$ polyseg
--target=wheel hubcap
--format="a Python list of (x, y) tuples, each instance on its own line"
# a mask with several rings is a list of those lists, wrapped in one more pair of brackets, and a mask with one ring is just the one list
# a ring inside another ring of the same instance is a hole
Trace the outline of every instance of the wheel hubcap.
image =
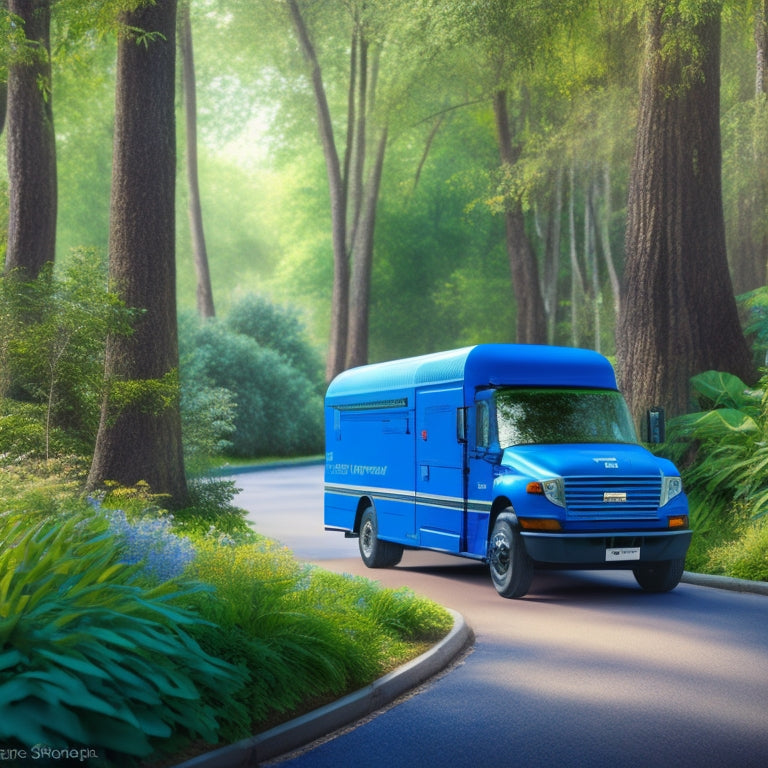
[(498, 574), (503, 575), (508, 571), (510, 564), (510, 543), (504, 535), (500, 533), (493, 537), (491, 546), (490, 557), (490, 561), (493, 568)]
[(371, 555), (373, 543), (373, 527), (369, 520), (363, 527), (360, 533), (361, 543), (361, 547), (366, 557)]

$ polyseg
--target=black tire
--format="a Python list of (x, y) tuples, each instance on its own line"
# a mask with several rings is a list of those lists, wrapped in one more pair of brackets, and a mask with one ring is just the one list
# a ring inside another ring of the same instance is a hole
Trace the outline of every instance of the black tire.
[(392, 542), (382, 540), (378, 538), (378, 528), (375, 510), (369, 506), (363, 513), (360, 524), (358, 544), (361, 558), (366, 566), (370, 568), (384, 568), (391, 567), (399, 563), (403, 554), (403, 546)]
[(645, 591), (659, 593), (671, 591), (679, 584), (684, 571), (685, 557), (677, 559), (652, 563), (633, 569), (633, 573), (637, 582)]
[(527, 552), (521, 536), (517, 528), (516, 519), (512, 513), (504, 512), (497, 518), (489, 541), (488, 554), (489, 567), (492, 581), (499, 595), (506, 598), (518, 598), (524, 596), (529, 590), (534, 573), (533, 562)]

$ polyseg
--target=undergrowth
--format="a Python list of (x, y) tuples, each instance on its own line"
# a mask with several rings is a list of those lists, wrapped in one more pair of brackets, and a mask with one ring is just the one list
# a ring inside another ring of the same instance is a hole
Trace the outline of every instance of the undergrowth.
[[(297, 562), (289, 550), (253, 533), (227, 504), (218, 519), (226, 530), (202, 523), (207, 516), (190, 507), (177, 519), (168, 514), (146, 488), (114, 489), (104, 499), (85, 499), (78, 496), (75, 467), (65, 464), (9, 467), (0, 480), (0, 743), (22, 750), (41, 744), (54, 748), (96, 750), (95, 765), (118, 766), (157, 761), (164, 754), (177, 754), (190, 742), (203, 750), (252, 735), (314, 702), (329, 699), (365, 685), (421, 651), (448, 631), (453, 621), (445, 609), (406, 590), (388, 590), (366, 579), (331, 573)], [(227, 496), (221, 489), (207, 495), (207, 502)]]

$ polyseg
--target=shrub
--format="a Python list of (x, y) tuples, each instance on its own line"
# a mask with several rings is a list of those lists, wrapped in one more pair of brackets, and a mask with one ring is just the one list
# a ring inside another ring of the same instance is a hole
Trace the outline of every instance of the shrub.
[(56, 427), (66, 430), (70, 441), (77, 441), (80, 453), (91, 451), (97, 430), (103, 386), (103, 360), (105, 340), (108, 334), (129, 334), (135, 312), (126, 308), (118, 296), (107, 289), (106, 261), (91, 250), (79, 250), (71, 254), (66, 271), (55, 278), (51, 267), (46, 268), (36, 280), (22, 283), (15, 274), (0, 278), (0, 328), (3, 338), (0, 348), (0, 366), (6, 373), (6, 380), (0, 382), (9, 391), (0, 391), (22, 402), (27, 401), (42, 406), (40, 425), (46, 434), (41, 454), (47, 457), (56, 453), (57, 446), (48, 444), (51, 430)]
[(692, 518), (698, 530), (704, 530), (725, 514), (734, 501), (742, 503), (752, 516), (763, 515), (768, 508), (768, 378), (763, 376), (758, 390), (751, 390), (737, 377), (727, 373), (710, 371), (693, 377), (692, 384), (706, 410), (671, 419), (669, 434), (674, 459), (679, 463), (687, 463), (682, 472), (692, 508)]
[(252, 338), (262, 347), (271, 349), (281, 354), (288, 363), (319, 389), (323, 384), (323, 373), (322, 362), (317, 352), (306, 340), (306, 331), (296, 311), (290, 308), (277, 306), (262, 297), (252, 294), (248, 294), (232, 305), (224, 322), (234, 332)]
[(293, 367), (276, 351), (261, 347), (253, 338), (233, 332), (219, 321), (208, 321), (192, 327), (189, 321), (183, 325), (182, 381), (193, 379), (209, 382), (211, 386), (224, 388), (231, 392), (237, 405), (235, 416), (235, 431), (231, 438), (233, 455), (244, 457), (306, 455), (322, 451), (323, 422), (322, 399), (308, 379)]
[(709, 570), (733, 577), (751, 580), (768, 581), (768, 517), (755, 521), (751, 521), (743, 525), (736, 540), (714, 547), (709, 554)]
[(201, 621), (178, 603), (189, 598), (198, 588), (168, 581), (150, 589), (136, 581), (137, 567), (125, 564), (104, 519), (92, 512), (69, 516), (65, 521), (45, 520), (26, 528), (18, 516), (5, 514), (0, 522), (0, 740), (13, 746), (90, 747), (109, 757), (117, 755), (144, 756), (159, 748), (178, 746), (178, 738), (200, 737), (214, 744), (218, 738), (217, 711), (239, 686), (241, 675), (235, 669), (205, 653), (188, 633)]
[(182, 380), (180, 405), (185, 468), (192, 477), (199, 477), (204, 475), (210, 470), (212, 458), (223, 454), (232, 449), (231, 437), (236, 430), (235, 419), (236, 405), (232, 393), (227, 388), (210, 386), (193, 376), (187, 376)]

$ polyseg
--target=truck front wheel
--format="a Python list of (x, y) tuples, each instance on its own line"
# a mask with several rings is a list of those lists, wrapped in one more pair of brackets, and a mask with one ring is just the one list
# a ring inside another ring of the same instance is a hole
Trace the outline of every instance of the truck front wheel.
[(673, 590), (677, 586), (681, 579), (684, 571), (685, 557), (677, 559), (652, 563), (633, 569), (633, 573), (638, 584), (646, 591), (659, 593)]
[(361, 558), (366, 566), (370, 568), (384, 568), (393, 566), (400, 562), (403, 552), (403, 546), (391, 542), (378, 539), (378, 528), (375, 510), (369, 506), (363, 513), (361, 520), (359, 532), (359, 549)]
[(503, 598), (520, 598), (528, 592), (533, 576), (533, 563), (525, 548), (512, 513), (504, 512), (497, 519), (493, 528), (489, 544), (488, 557), (491, 577), (495, 588)]

